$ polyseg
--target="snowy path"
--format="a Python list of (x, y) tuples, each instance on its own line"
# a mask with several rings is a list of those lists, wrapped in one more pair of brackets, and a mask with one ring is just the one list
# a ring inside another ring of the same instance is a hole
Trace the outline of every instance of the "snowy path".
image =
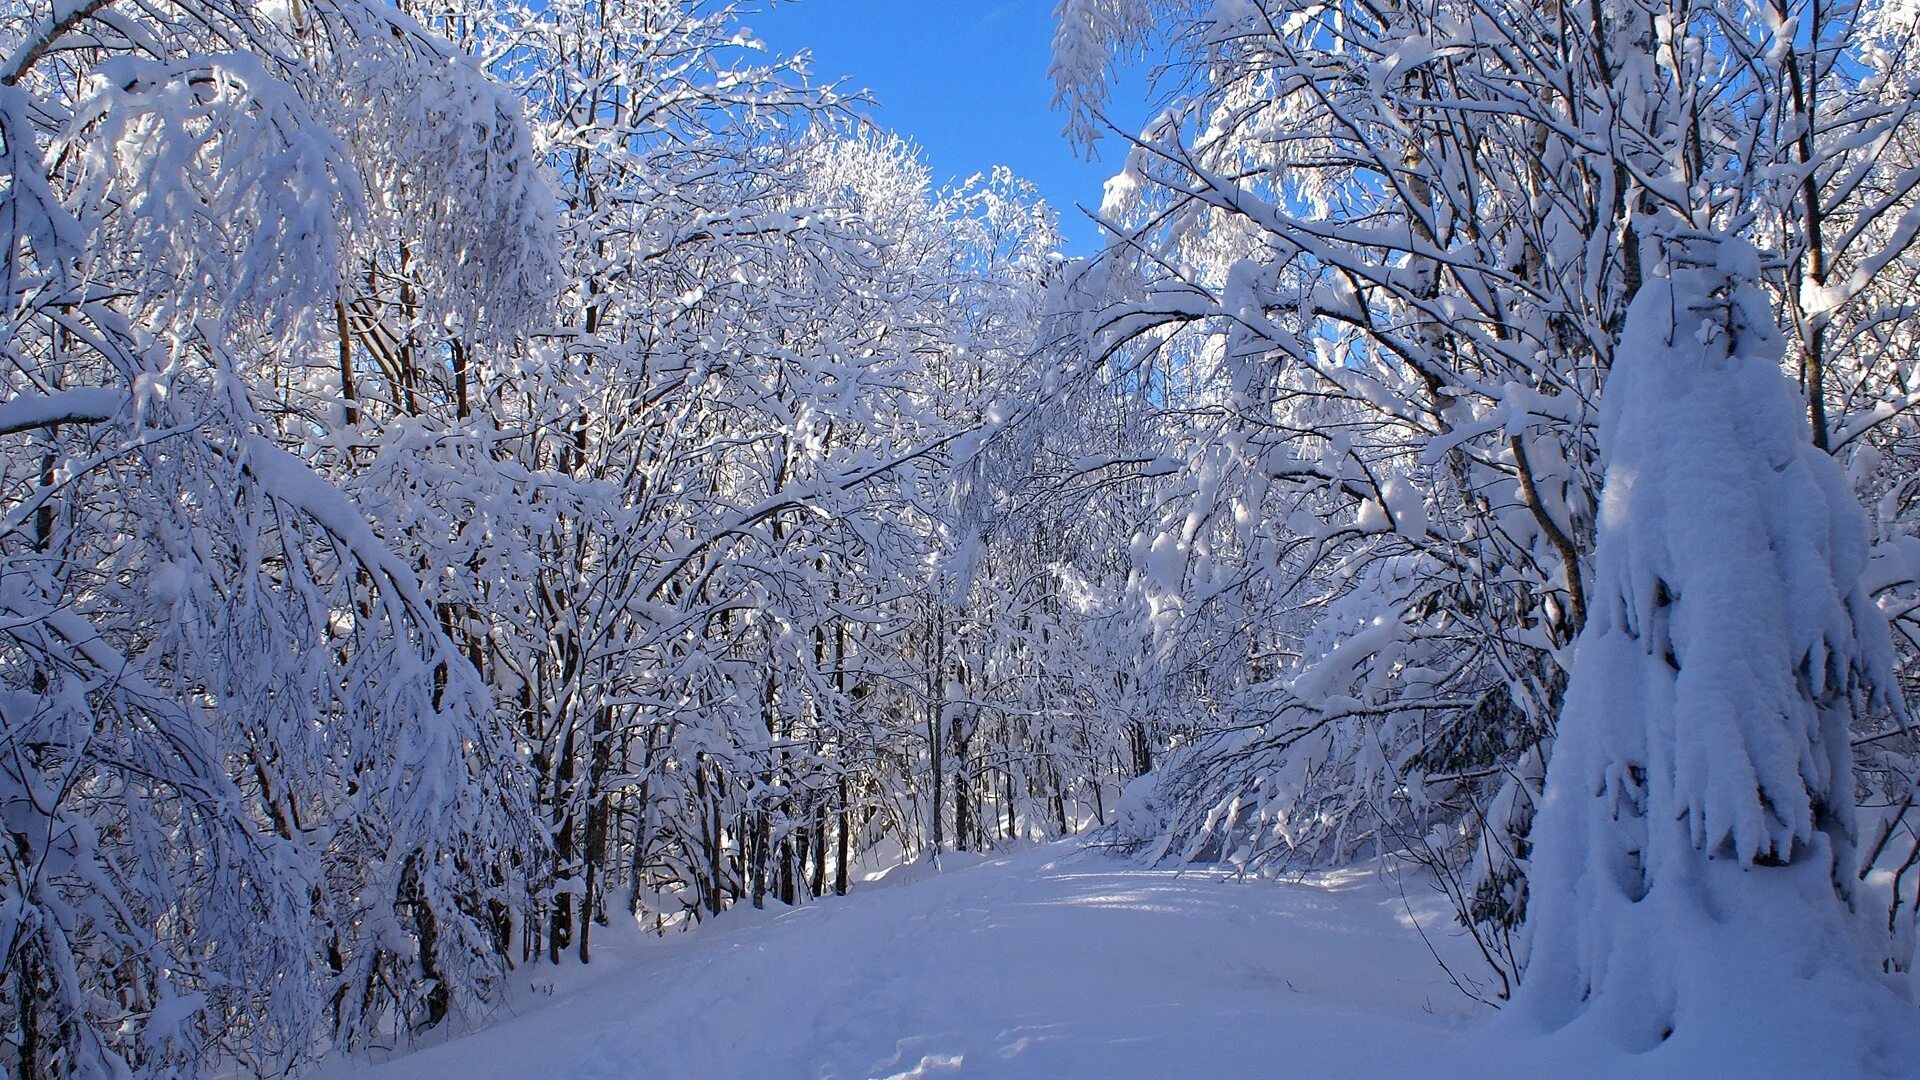
[[(658, 940), (639, 934), (598, 947), (594, 965), (559, 969), (559, 986), (526, 993), (516, 1007), (479, 1032), (378, 1063), (335, 1061), (320, 1080), (1371, 1080), (1534, 1080), (1852, 1080), (1858, 1071), (1668, 1046), (1633, 1055), (1570, 1033), (1548, 1040), (1527, 1034), (1456, 990), (1412, 922), (1416, 915), (1436, 948), (1464, 973), (1476, 970), (1443, 902), (1409, 877), (1406, 892), (1377, 874), (1355, 871), (1286, 884), (1147, 870), (1064, 843), (982, 861), (935, 875), (919, 867), (798, 910), (734, 912), (701, 931)], [(1875, 1077), (1909, 1076), (1904, 1055)], [(1755, 1002), (1727, 1002), (1735, 1016)]]
[(484, 1031), (370, 1069), (336, 1068), (333, 1075), (385, 1080), (516, 1078), (805, 1078), (1023, 1077), (1028, 1078), (1367, 1077), (1426, 1071), (1452, 1048), (1475, 1006), (1450, 984), (1410, 925), (1399, 891), (1370, 875), (1353, 874), (1302, 885), (1236, 882), (1134, 868), (1091, 853), (1055, 846), (988, 861), (906, 885), (888, 884), (778, 915), (751, 914), (664, 942), (623, 942), (549, 996), (534, 997)]

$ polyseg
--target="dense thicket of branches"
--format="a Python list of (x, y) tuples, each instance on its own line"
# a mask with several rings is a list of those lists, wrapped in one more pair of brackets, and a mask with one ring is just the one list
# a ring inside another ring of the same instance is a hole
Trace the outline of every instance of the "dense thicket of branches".
[(512, 966), (590, 956), (592, 928), (619, 917), (674, 927), (741, 903), (794, 902), (849, 887), (858, 863), (1073, 830), (1102, 814), (1139, 753), (1101, 719), (1105, 697), (1059, 582), (1060, 534), (997, 526), (1008, 478), (1028, 472), (1001, 401), (1040, 385), (1032, 341), (1057, 264), (1051, 212), (1004, 173), (937, 191), (908, 146), (862, 132), (843, 100), (750, 46), (731, 6), (672, 2), (407, 5), (368, 0), (84, 2), (0, 7), (0, 219), (4, 219), (0, 703), (0, 1007), (5, 1059), (25, 1077), (192, 1075), (224, 1057), (265, 1072), (485, 1013)]
[[(1061, 0), (1054, 72), (1073, 137), (1123, 147), (1099, 258), (1064, 261), (1051, 210), (1005, 172), (940, 189), (907, 145), (866, 130), (852, 101), (753, 44), (732, 0), (287, 0), (0, 1), (0, 1057), (25, 1078), (195, 1075), (223, 1062), (267, 1074), (484, 1016), (517, 966), (591, 959), (594, 929), (624, 917), (666, 931), (728, 909), (846, 892), (863, 866), (1106, 824), (1147, 855), (1276, 870), (1395, 851), (1429, 865), (1483, 945), (1497, 995), (1513, 989), (1537, 937), (1564, 998), (1593, 989), (1579, 950), (1632, 920), (1528, 936), (1536, 820), (1563, 718), (1583, 732), (1557, 770), (1631, 808), (1617, 832), (1569, 796), (1547, 910), (1589, 894), (1588, 845), (1634, 865), (1647, 891), (1699, 854), (1754, 867), (1831, 863), (1807, 910), (1863, 913), (1886, 973), (1911, 965), (1920, 870), (1919, 757), (1903, 705), (1920, 689), (1920, 403), (1912, 297), (1920, 274), (1920, 114), (1914, 12), (1891, 3)], [(1756, 782), (1724, 784), (1645, 748), (1658, 715), (1616, 716), (1607, 687), (1655, 685), (1720, 653), (1646, 626), (1712, 609), (1672, 550), (1760, 537), (1788, 611), (1730, 625), (1775, 665), (1715, 708), (1781, 720), (1727, 728)], [(1665, 447), (1718, 447), (1723, 476), (1747, 476), (1737, 443), (1788, 478), (1750, 486), (1750, 529), (1638, 532), (1602, 506), (1671, 506), (1669, 488), (1609, 474), (1611, 453), (1644, 473)], [(1739, 371), (1637, 392), (1693, 441), (1631, 416), (1600, 424), (1620, 357)], [(1154, 56), (1163, 109), (1140, 134), (1101, 117), (1115, 64)], [(1765, 405), (1737, 438), (1706, 422), (1722, 385)], [(1641, 833), (1654, 803), (1691, 823), (1655, 856)]]
[[(1621, 821), (1677, 805), (1700, 858), (1793, 859), (1791, 844), (1719, 847), (1721, 816), (1765, 818), (1792, 835), (1799, 802), (1836, 837), (1841, 903), (1865, 914), (1887, 971), (1906, 971), (1913, 951), (1916, 750), (1888, 664), (1915, 690), (1916, 660), (1914, 273), (1920, 268), (1914, 11), (1897, 3), (1525, 3), (1063, 0), (1054, 76), (1078, 138), (1120, 137), (1126, 162), (1107, 199), (1112, 247), (1074, 283), (1087, 378), (1130, 394), (1137, 453), (1173, 454), (1137, 580), (1165, 621), (1159, 637), (1197, 679), (1175, 761), (1126, 808), (1126, 839), (1155, 857), (1218, 858), (1269, 871), (1394, 850), (1430, 865), (1483, 945), (1503, 997), (1526, 964), (1532, 829), (1571, 675), (1605, 646), (1574, 645), (1596, 618), (1612, 620), (1654, 592), (1680, 594), (1679, 579), (1638, 580), (1662, 562), (1645, 554), (1596, 580), (1595, 544), (1603, 490), (1624, 495), (1647, 470), (1698, 471), (1696, 495), (1736, 475), (1686, 448), (1609, 471), (1597, 431), (1620, 352), (1661, 347), (1628, 339), (1629, 311), (1647, 288), (1685, 297), (1663, 330), (1737, 357), (1766, 355), (1797, 381), (1803, 429), (1748, 397), (1692, 393), (1659, 422), (1711, 429), (1721, 410), (1745, 415), (1753, 447), (1800, 439), (1840, 463), (1871, 518), (1867, 622), (1891, 621), (1898, 652), (1804, 621), (1853, 590), (1852, 511), (1796, 531), (1779, 521), (1828, 513), (1826, 481), (1791, 490), (1767, 527), (1681, 528), (1647, 542), (1655, 521), (1615, 525), (1623, 549), (1704, 551), (1741, 566), (1741, 543), (1771, 543), (1779, 562), (1746, 586), (1791, 610), (1721, 604), (1713, 634), (1812, 634), (1810, 653), (1767, 666), (1785, 643), (1748, 652), (1749, 676), (1720, 686), (1743, 725), (1786, 705), (1747, 697), (1794, 678), (1827, 727), (1701, 739), (1714, 768), (1679, 775), (1679, 793), (1642, 790), (1670, 747), (1618, 737), (1590, 767)], [(1115, 63), (1150, 56), (1166, 106), (1137, 138), (1101, 118)], [(1762, 290), (1749, 334), (1780, 336), (1779, 348), (1713, 341), (1684, 304), (1727, 303), (1746, 282)], [(1640, 689), (1627, 677), (1587, 696), (1592, 723), (1636, 724)], [(1713, 265), (1722, 240), (1760, 253), (1705, 292), (1669, 283)], [(1853, 736), (1852, 773), (1822, 765), (1834, 723)], [(1645, 838), (1623, 837), (1610, 858), (1646, 861)], [(1685, 505), (1665, 494), (1634, 504), (1677, 516)], [(1755, 754), (1750, 784), (1726, 778)], [(1803, 577), (1839, 558), (1824, 586)], [(1706, 726), (1718, 705), (1675, 722)], [(1776, 786), (1797, 768), (1806, 790)]]

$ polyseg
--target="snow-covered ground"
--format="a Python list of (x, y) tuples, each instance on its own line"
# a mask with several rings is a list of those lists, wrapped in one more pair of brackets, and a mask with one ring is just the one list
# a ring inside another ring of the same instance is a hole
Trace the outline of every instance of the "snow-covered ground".
[(1773, 1076), (1752, 1063), (1613, 1058), (1567, 1041), (1532, 1041), (1455, 987), (1430, 950), (1473, 970), (1441, 903), (1410, 874), (1402, 884), (1378, 873), (1347, 872), (1290, 883), (1236, 881), (1205, 873), (1147, 870), (1069, 845), (1053, 845), (928, 874), (918, 866), (840, 898), (793, 910), (737, 913), (692, 934), (609, 942), (592, 967), (563, 969), (484, 1030), (379, 1063), (338, 1061), (321, 1074), (329, 1080), (800, 1080), (1018, 1077), (1045, 1080), (1216, 1078), (1516, 1077)]

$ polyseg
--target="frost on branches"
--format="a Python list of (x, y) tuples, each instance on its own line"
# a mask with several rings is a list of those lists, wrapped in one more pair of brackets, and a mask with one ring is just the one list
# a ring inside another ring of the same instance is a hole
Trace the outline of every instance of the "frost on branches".
[[(359, 1045), (478, 1011), (496, 997), (507, 965), (493, 941), (509, 863), (531, 830), (519, 806), (513, 760), (481, 682), (450, 640), (390, 522), (379, 523), (308, 455), (332, 410), (320, 395), (342, 266), (373, 222), (401, 213), (448, 241), (421, 254), (467, 321), (510, 332), (501, 309), (541, 301), (549, 224), (517, 101), (384, 3), (304, 3), (284, 25), (250, 5), (206, 0), (125, 4), (55, 3), (48, 19), (0, 9), (0, 361), (0, 888), (0, 1055), (23, 1078), (201, 1076), (219, 1060), (278, 1075), (330, 1045)], [(428, 151), (463, 202), (465, 227), (449, 224), (451, 188), (387, 182), (378, 163), (395, 148)], [(383, 125), (355, 95), (385, 80), (434, 107)]]
[[(1151, 55), (1164, 109), (1137, 136), (1103, 207), (1110, 248), (1068, 282), (1086, 344), (1074, 377), (1102, 382), (1133, 443), (1121, 457), (1175, 461), (1129, 493), (1153, 512), (1116, 517), (1108, 550), (1155, 593), (1138, 627), (1187, 679), (1154, 782), (1127, 806), (1121, 840), (1144, 853), (1276, 872), (1391, 852), (1431, 869), (1484, 949), (1492, 996), (1506, 996), (1523, 966), (1532, 822), (1590, 592), (1600, 491), (1597, 424), (1628, 309), (1655, 269), (1648, 229), (1662, 219), (1697, 234), (1739, 234), (1764, 253), (1752, 281), (1779, 313), (1779, 365), (1796, 377), (1812, 446), (1833, 456), (1874, 509), (1866, 593), (1894, 625), (1897, 672), (1912, 695), (1920, 643), (1912, 285), (1920, 212), (1913, 12), (1885, 6), (1636, 1), (1583, 4), (1158, 3), (1153, 0), (1071, 0), (1060, 5), (1054, 84), (1081, 138), (1112, 127), (1102, 113), (1114, 65)], [(1912, 944), (1916, 848), (1915, 741), (1883, 710), (1854, 716), (1861, 897), (1893, 933), (1886, 965), (1902, 971)]]
[(1692, 1044), (1749, 1056), (1778, 1075), (1834, 1075), (1885, 1050), (1870, 1037), (1897, 1000), (1876, 985), (1851, 909), (1856, 854), (1851, 725), (1861, 711), (1896, 708), (1886, 623), (1859, 584), (1868, 556), (1866, 522), (1839, 466), (1812, 445), (1798, 400), (1778, 367), (1783, 348), (1766, 295), (1754, 286), (1760, 259), (1749, 245), (1733, 239), (1677, 244), (1669, 277), (1651, 279), (1630, 308), (1600, 420), (1606, 479), (1596, 547), (1592, 615), (1579, 641), (1536, 830), (1532, 879), (1534, 944), (1520, 1000), (1545, 1026), (1592, 1026), (1629, 1051)]

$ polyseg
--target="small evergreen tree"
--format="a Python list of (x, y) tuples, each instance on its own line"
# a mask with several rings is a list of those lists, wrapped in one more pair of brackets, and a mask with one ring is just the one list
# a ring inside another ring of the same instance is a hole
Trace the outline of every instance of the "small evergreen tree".
[(1871, 983), (1850, 914), (1855, 842), (1850, 724), (1861, 710), (1895, 707), (1886, 623), (1859, 584), (1868, 557), (1865, 520), (1839, 466), (1812, 445), (1801, 406), (1779, 366), (1782, 344), (1751, 246), (1731, 239), (1676, 244), (1668, 277), (1652, 279), (1631, 307), (1600, 420), (1606, 478), (1597, 543), (1593, 614), (1576, 646), (1568, 697), (1535, 831), (1531, 921), (1537, 929), (1520, 1001), (1545, 1027), (1595, 1027), (1627, 1049), (1737, 1039), (1750, 1059), (1774, 1061), (1781, 1075), (1850, 1075), (1880, 1049), (1869, 1036), (1894, 998)]

